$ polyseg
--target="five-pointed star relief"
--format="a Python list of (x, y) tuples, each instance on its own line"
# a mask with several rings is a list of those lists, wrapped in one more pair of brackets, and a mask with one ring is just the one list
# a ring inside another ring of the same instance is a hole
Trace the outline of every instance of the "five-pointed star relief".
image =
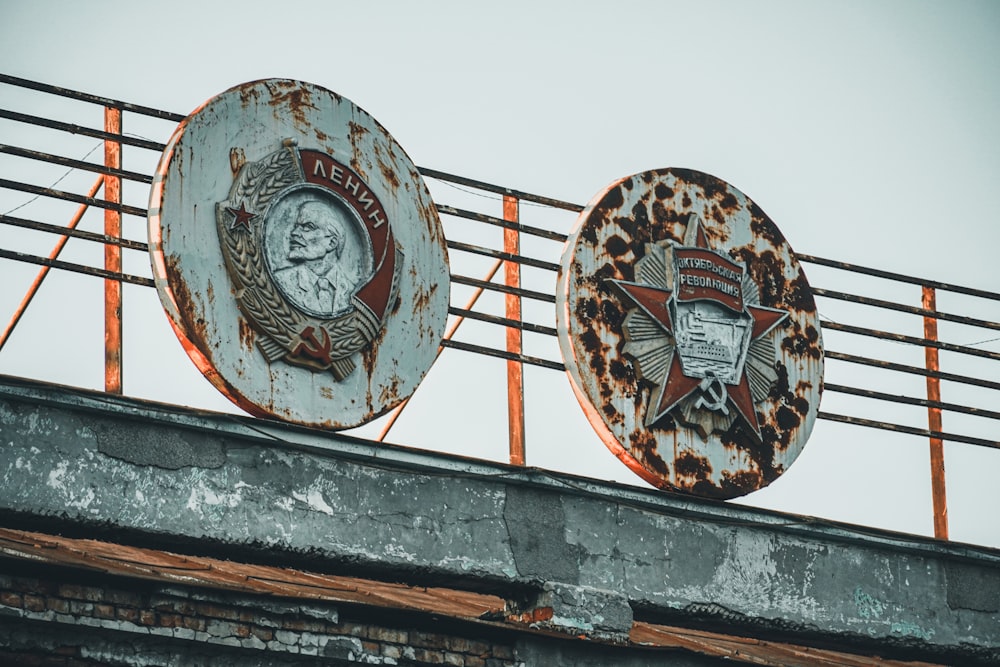
[(230, 225), (231, 230), (241, 229), (249, 230), (251, 221), (258, 216), (257, 215), (246, 210), (245, 203), (241, 201), (239, 209), (235, 209), (228, 206), (226, 210), (235, 217)]
[[(755, 434), (760, 438), (760, 430), (745, 364), (742, 371), (734, 383), (725, 383), (725, 389), (720, 397), (714, 391), (722, 381), (712, 378), (690, 377), (684, 373), (679, 352), (675, 349), (666, 374), (661, 378), (646, 378), (658, 385), (659, 389), (657, 396), (652, 396), (647, 410), (653, 413), (646, 419), (646, 424), (654, 424), (686, 398), (700, 389), (714, 399), (726, 398), (725, 402), (731, 404)], [(671, 340), (675, 340), (675, 328), (668, 303), (674, 298), (673, 291), (653, 285), (619, 280), (610, 280), (624, 300), (641, 309), (657, 324), (663, 329), (664, 335)], [(751, 325), (750, 343), (766, 334), (788, 317), (788, 313), (778, 309), (744, 303), (742, 317), (748, 319)], [(711, 250), (700, 224), (695, 237), (695, 247)]]

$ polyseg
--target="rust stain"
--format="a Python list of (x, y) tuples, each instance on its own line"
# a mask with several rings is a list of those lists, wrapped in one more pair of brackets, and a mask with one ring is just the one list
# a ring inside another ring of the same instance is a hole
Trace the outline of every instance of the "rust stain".
[(709, 479), (712, 474), (712, 466), (707, 458), (698, 456), (690, 451), (684, 451), (675, 459), (674, 466), (678, 480), (684, 479), (688, 482)]
[(400, 181), (392, 166), (379, 159), (378, 161), (378, 165), (384, 179), (390, 186), (394, 193), (400, 186)]
[(255, 104), (260, 98), (260, 92), (256, 85), (252, 83), (241, 85), (238, 90), (240, 98), (241, 105), (245, 108)]
[(722, 477), (719, 487), (723, 492), (723, 497), (727, 498), (745, 495), (763, 487), (767, 482), (772, 480), (765, 480), (758, 470), (741, 470), (734, 472), (723, 470)]
[(757, 236), (765, 240), (775, 248), (783, 244), (785, 240), (783, 236), (776, 226), (757, 204), (751, 201), (750, 203), (751, 222), (750, 224), (752, 232)]
[(368, 180), (368, 176), (367, 171), (364, 167), (361, 158), (364, 157), (363, 144), (367, 139), (367, 135), (371, 134), (367, 128), (353, 121), (349, 121), (349, 138), (353, 149), (353, 153), (350, 162), (352, 169), (360, 175), (363, 179)]
[(247, 350), (252, 350), (254, 345), (255, 333), (253, 329), (244, 318), (240, 317), (238, 321), (239, 323), (239, 336), (242, 347)]
[(509, 622), (528, 625), (548, 621), (552, 619), (554, 615), (554, 610), (550, 607), (538, 607), (525, 612), (508, 614), (507, 619)]
[(605, 248), (610, 256), (618, 258), (630, 251), (630, 247), (622, 237), (616, 234), (610, 237), (605, 243)]
[(387, 386), (383, 387), (379, 397), (379, 402), (384, 405), (390, 406), (390, 410), (393, 405), (400, 400), (400, 395), (401, 377), (394, 375)]
[(660, 455), (658, 451), (657, 438), (648, 431), (636, 429), (629, 436), (630, 450), (633, 455), (644, 467), (653, 471), (663, 480), (670, 479), (670, 470), (668, 465)]
[(296, 124), (302, 128), (307, 127), (306, 109), (318, 109), (313, 102), (310, 90), (290, 82), (279, 82), (275, 84), (268, 83), (267, 87), (271, 95), (268, 103), (276, 112), (283, 111), (290, 113)]
[(805, 357), (818, 360), (824, 356), (819, 343), (819, 332), (813, 325), (807, 324), (804, 329), (797, 320), (792, 320), (789, 325), (792, 329), (781, 342), (781, 349), (794, 356)]
[(244, 150), (239, 147), (234, 147), (230, 149), (229, 157), (230, 167), (233, 176), (235, 177), (246, 162), (246, 158)]

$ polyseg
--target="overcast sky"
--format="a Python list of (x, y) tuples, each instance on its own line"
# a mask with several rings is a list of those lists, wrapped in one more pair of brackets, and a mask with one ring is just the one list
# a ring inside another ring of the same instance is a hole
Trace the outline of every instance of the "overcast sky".
[[(419, 165), (583, 204), (619, 176), (672, 165), (706, 171), (735, 185), (768, 212), (795, 251), (994, 291), (998, 287), (996, 190), (1000, 172), (1000, 3), (987, 1), (701, 2), (167, 2), (0, 2), (0, 70), (8, 74), (185, 114), (235, 84), (268, 77), (299, 78), (345, 95), (380, 121)], [(922, 534), (931, 533), (927, 444), (921, 439), (819, 421), (800, 460), (772, 486), (744, 500), (749, 504)], [(503, 460), (506, 444), (502, 363), (448, 350), (389, 439), (394, 442)], [(605, 451), (576, 406), (566, 379), (557, 372), (528, 370), (528, 464), (632, 483), (641, 483)], [(126, 393), (221, 410), (234, 410), (188, 366), (150, 289), (126, 289)], [(97, 387), (101, 360), (45, 365), (31, 349), (56, 317), (99, 321), (100, 280), (61, 277), (0, 356), (0, 371)], [(952, 538), (1000, 547), (998, 451), (958, 444), (947, 448)], [(805, 265), (813, 285), (919, 304), (919, 287), (891, 287)], [(823, 300), (822, 317), (921, 336), (919, 317), (906, 319)], [(35, 270), (1, 263), (3, 320), (11, 313)], [(499, 215), (500, 203), (430, 182), (436, 200)], [(944, 355), (944, 369), (997, 380), (1000, 363)], [(998, 322), (998, 304), (940, 296), (941, 308)], [(576, 216), (524, 207), (523, 220), (568, 233)], [(827, 346), (890, 359), (899, 347), (827, 337)], [(990, 331), (941, 327), (954, 342), (1000, 351)], [(996, 395), (945, 385), (943, 399), (996, 409)], [(969, 424), (946, 413), (944, 427), (997, 440), (996, 423)], [(5, 85), (3, 107), (42, 115), (36, 101)], [(876, 407), (871, 417), (925, 426), (923, 413)], [(827, 381), (870, 387), (868, 373), (830, 366)], [(124, 131), (166, 142), (170, 125), (137, 123)], [(27, 133), (11, 122), (0, 126), (0, 142), (18, 144)], [(920, 397), (924, 385), (918, 377), (883, 390)], [(827, 393), (821, 410), (851, 414), (853, 404)], [(82, 158), (94, 140), (61, 143), (69, 157)], [(34, 202), (16, 214), (48, 221), (44, 203)], [(5, 213), (30, 197), (3, 191), (0, 206)], [(540, 244), (536, 256), (557, 262), (561, 247)], [(923, 364), (920, 349), (898, 351), (905, 363)], [(18, 178), (13, 161), (6, 160), (1, 178)], [(538, 310), (534, 321), (552, 326), (552, 313)], [(145, 193), (128, 185), (136, 205), (145, 206)], [(100, 118), (75, 117), (72, 122), (100, 126)], [(150, 275), (140, 257), (129, 270)], [(125, 163), (126, 168), (150, 171), (152, 165)], [(538, 354), (558, 355), (553, 344)]]

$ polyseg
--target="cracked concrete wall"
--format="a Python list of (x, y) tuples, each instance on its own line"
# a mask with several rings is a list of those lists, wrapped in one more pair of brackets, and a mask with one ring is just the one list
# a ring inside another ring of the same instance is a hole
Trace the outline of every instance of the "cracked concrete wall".
[(742, 507), (389, 447), (263, 422), (165, 410), (152, 405), (16, 382), (0, 383), (0, 513), (131, 530), (270, 550), (274, 555), (299, 554), (386, 571), (415, 573), (426, 578), (444, 577), (458, 585), (512, 591), (549, 606), (565, 631), (625, 635), (631, 623), (630, 609), (659, 618), (698, 618), (724, 624), (733, 632), (767, 629), (847, 641), (874, 640), (919, 650), (1000, 657), (1000, 555), (996, 551), (827, 524)]

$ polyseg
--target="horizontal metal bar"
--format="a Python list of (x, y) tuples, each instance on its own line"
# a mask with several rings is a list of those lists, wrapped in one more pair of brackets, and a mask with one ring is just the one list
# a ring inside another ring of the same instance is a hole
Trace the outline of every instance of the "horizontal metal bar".
[(19, 252), (0, 249), (0, 259), (7, 259), (29, 263), (99, 277), (147, 287), (155, 287), (155, 282), (151, 279), (124, 273), (110, 271), (82, 265)]
[(929, 438), (933, 437), (944, 440), (1000, 449), (1000, 442), (969, 436), (960, 435), (889, 423), (823, 412), (819, 412), (817, 418), (825, 420), (897, 432)]
[(84, 126), (57, 121), (27, 114), (20, 113), (0, 108), (0, 118), (11, 120), (71, 133), (100, 139), (160, 152), (165, 148), (165, 144), (119, 134), (111, 133)]
[(988, 299), (1000, 301), (1000, 294), (984, 290), (935, 281), (881, 270), (800, 253), (795, 253), (796, 258), (801, 261), (843, 270), (916, 285), (932, 287), (940, 290)]
[(459, 275), (452, 274), (451, 278), (452, 282), (474, 287), (478, 287), (489, 290), (509, 294), (513, 294), (540, 301), (555, 304), (555, 296), (551, 294), (511, 287), (501, 284), (494, 283)]
[(514, 262), (526, 266), (552, 271), (558, 271), (560, 267), (558, 264), (492, 249), (476, 245), (463, 243), (455, 241), (448, 241), (447, 246), (452, 249)]
[(67, 236), (100, 243), (116, 245), (127, 249), (148, 252), (148, 247), (146, 243), (104, 235), (47, 223), (4, 215), (0, 214), (0, 224), (6, 224), (17, 227), (30, 229), (62, 236)]
[(519, 361), (524, 363), (554, 370), (565, 371), (565, 366), (561, 363), (535, 357), (515, 354), (500, 350), (453, 340), (442, 340), (441, 346), (508, 360)]
[(163, 119), (178, 122), (184, 119), (184, 115), (147, 107), (73, 90), (50, 85), (4, 74), (0, 74), (0, 83), (12, 85), (57, 95), (77, 100), (96, 104), (107, 107), (112, 107), (139, 114)]
[(448, 307), (449, 314), (476, 320), (533, 333), (552, 336), (557, 336), (557, 331), (555, 328), (501, 317), (456, 307)]
[(103, 165), (13, 146), (0, 144), (0, 153), (3, 153), (40, 161), (48, 162), (86, 171), (120, 177), (132, 181), (148, 184), (152, 183), (152, 176), (145, 174), (118, 169), (109, 168)]
[(552, 207), (577, 212), (582, 211), (584, 206), (508, 188), (428, 168), (418, 167), (420, 173), (425, 176), (437, 179), (503, 195), (511, 196), (523, 201), (527, 201)]
[(1000, 382), (993, 381), (938, 371), (934, 371), (921, 367), (912, 366), (847, 354), (826, 349), (824, 353), (826, 358), (872, 367), (935, 378), (946, 381), (982, 387), (996, 390), (1000, 390)]
[(923, 338), (909, 336), (849, 325), (841, 324), (827, 320), (822, 322), (823, 329), (860, 335), (923, 347), (931, 347), (952, 352), (991, 359), (1000, 360), (1000, 353), (966, 347)]
[(436, 204), (437, 212), (510, 229), (515, 229), (522, 233), (562, 243), (566, 241), (567, 235), (540, 228), (530, 226), (479, 213), (442, 204)]
[(912, 314), (944, 321), (949, 321), (994, 330), (1000, 330), (1000, 323), (953, 314), (867, 297), (819, 288), (811, 288), (815, 295), (844, 301)]
[(938, 401), (910, 397), (897, 394), (892, 394), (831, 383), (824, 383), (824, 391), (829, 391), (889, 402), (916, 406), (937, 408), (944, 410), (986, 418), (1000, 420), (1000, 412)]
[(0, 179), (0, 187), (78, 203), (116, 211), (145, 218), (148, 210), (123, 204), (118, 204), (101, 199), (89, 197), (54, 189), (31, 185), (5, 179)]

